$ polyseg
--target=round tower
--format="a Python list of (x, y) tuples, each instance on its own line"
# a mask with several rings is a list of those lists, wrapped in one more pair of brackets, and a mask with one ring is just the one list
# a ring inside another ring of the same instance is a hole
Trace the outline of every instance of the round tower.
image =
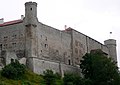
[(109, 40), (105, 40), (104, 43), (108, 48), (109, 52), (109, 56), (115, 61), (117, 62), (117, 58), (116, 45), (116, 40), (112, 39), (107, 39)]
[(37, 3), (35, 2), (26, 2), (25, 5), (25, 25), (36, 25), (37, 19)]
[(37, 16), (37, 3), (35, 2), (26, 2), (25, 5), (25, 17), (24, 21), (25, 29), (25, 40), (26, 38), (25, 42), (26, 40), (25, 44), (26, 42), (25, 47), (25, 55), (27, 59), (26, 58), (26, 63), (27, 67), (33, 71), (34, 71), (34, 58), (37, 57), (37, 51), (38, 53), (37, 48), (38, 44), (37, 46), (38, 43), (37, 42), (38, 38), (37, 40), (38, 36), (37, 38), (37, 25), (38, 21)]

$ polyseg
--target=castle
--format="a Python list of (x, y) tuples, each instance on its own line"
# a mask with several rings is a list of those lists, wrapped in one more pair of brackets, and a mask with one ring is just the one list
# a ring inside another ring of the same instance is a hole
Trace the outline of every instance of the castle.
[(40, 74), (46, 69), (52, 69), (53, 71), (61, 73), (63, 76), (64, 72), (69, 71), (75, 72), (79, 70), (79, 67), (80, 61), (85, 53), (89, 53), (91, 50), (100, 49), (109, 57), (113, 58), (113, 60), (117, 61), (116, 48), (116, 40), (112, 39), (109, 39), (104, 42), (104, 44), (102, 44), (99, 42), (93, 39), (88, 36), (81, 33), (69, 27), (62, 31), (46, 25), (38, 21), (37, 16), (37, 3), (35, 2), (26, 2), (25, 5), (25, 17), (22, 16), (21, 19), (7, 22), (4, 22), (3, 19), (0, 19), (0, 66), (1, 68), (8, 64), (9, 64), (11, 59), (17, 59), (22, 63), (24, 64), (30, 69), (34, 72)]

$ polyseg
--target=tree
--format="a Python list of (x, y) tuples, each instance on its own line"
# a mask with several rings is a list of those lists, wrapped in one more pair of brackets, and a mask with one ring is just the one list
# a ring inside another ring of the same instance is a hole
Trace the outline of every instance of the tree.
[[(118, 68), (116, 64), (116, 62), (115, 62), (110, 58), (108, 58), (108, 57), (105, 53), (100, 50), (96, 50), (92, 51), (90, 53), (86, 53), (84, 57), (83, 55), (83, 60), (81, 60), (80, 68), (82, 69), (82, 73), (83, 75), (86, 79), (90, 79), (93, 83), (93, 85), (118, 85), (120, 84), (120, 80), (119, 77), (120, 79)], [(118, 82), (117, 83), (117, 84), (114, 83)]]
[(63, 79), (64, 85), (84, 85), (84, 80), (79, 76), (81, 75), (70, 73), (66, 73), (68, 74), (65, 74)]
[(48, 70), (48, 69), (42, 73), (44, 74), (43, 77), (45, 81), (46, 85), (55, 85), (56, 76), (53, 72), (52, 70)]
[(18, 79), (22, 78), (24, 74), (26, 69), (24, 65), (19, 63), (19, 61), (15, 60), (16, 61), (12, 60), (11, 59), (11, 63), (7, 65), (2, 69), (1, 74), (3, 76), (10, 79)]

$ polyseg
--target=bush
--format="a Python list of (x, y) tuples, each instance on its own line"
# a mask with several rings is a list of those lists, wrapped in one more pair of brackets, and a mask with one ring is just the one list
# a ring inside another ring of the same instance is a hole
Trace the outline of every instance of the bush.
[(22, 78), (23, 74), (24, 76), (25, 71), (25, 67), (22, 63), (21, 65), (16, 59), (15, 62), (12, 60), (11, 59), (11, 63), (7, 65), (2, 69), (1, 74), (3, 76), (10, 79), (18, 79)]
[(33, 85), (28, 81), (22, 81), (22, 84), (20, 85)]
[(6, 85), (4, 82), (0, 81), (0, 85)]
[(56, 76), (53, 72), (52, 70), (47, 70), (42, 73), (44, 74), (43, 77), (45, 81), (46, 85), (55, 85)]
[(82, 78), (78, 75), (76, 74), (69, 73), (65, 74), (63, 79), (64, 85), (85, 85), (82, 83), (84, 83)]
[(55, 75), (55, 78), (60, 80), (61, 79), (61, 75), (58, 73), (53, 74)]

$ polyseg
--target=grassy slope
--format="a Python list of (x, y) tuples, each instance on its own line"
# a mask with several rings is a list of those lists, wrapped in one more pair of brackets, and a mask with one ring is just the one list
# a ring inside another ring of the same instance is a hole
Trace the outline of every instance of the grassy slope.
[[(45, 85), (45, 83), (43, 77), (32, 72), (28, 70), (27, 70), (24, 76), (25, 77), (20, 80), (16, 80), (8, 79), (0, 75), (0, 85)], [(62, 80), (57, 80), (56, 83), (56, 85), (62, 85)]]
[(23, 79), (20, 80), (16, 80), (8, 79), (4, 77), (3, 78), (0, 74), (0, 85), (45, 85), (44, 82), (43, 78), (41, 77), (43, 76), (40, 76), (30, 71), (26, 71), (26, 72)]

